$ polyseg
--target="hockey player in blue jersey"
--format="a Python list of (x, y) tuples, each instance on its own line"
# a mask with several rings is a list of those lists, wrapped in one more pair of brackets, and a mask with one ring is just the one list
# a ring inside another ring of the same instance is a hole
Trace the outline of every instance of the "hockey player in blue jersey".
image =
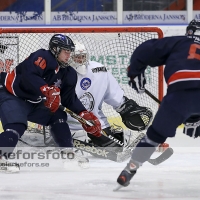
[(2, 72), (0, 79), (1, 83), (0, 88), (0, 115), (4, 131), (0, 135), (0, 144), (1, 156), (0, 162), (7, 162), (3, 158), (8, 157), (8, 154), (12, 152), (17, 143), (19, 138), (23, 135), (27, 127), (27, 121), (32, 122), (50, 127), (51, 132), (58, 146), (64, 148), (73, 146), (71, 134), (67, 122), (67, 114), (59, 108), (60, 103), (86, 120), (91, 120), (94, 125), (90, 127), (85, 125), (82, 126), (87, 132), (100, 137), (101, 126), (99, 120), (94, 116), (92, 112), (88, 112), (77, 97), (75, 90), (77, 79), (76, 71), (67, 64), (74, 51), (74, 44), (70, 38), (61, 34), (55, 34), (51, 39), (49, 43), (49, 50), (40, 49), (30, 55), (27, 59), (22, 62), (10, 73)]
[[(167, 93), (164, 97), (157, 113), (156, 114), (151, 126), (148, 129), (145, 137), (141, 140), (133, 151), (130, 161), (120, 174), (116, 181), (121, 185), (125, 187), (129, 185), (130, 181), (140, 166), (150, 158), (158, 145), (159, 144), (164, 142), (169, 137), (174, 137), (176, 133), (176, 128), (183, 123), (184, 123), (189, 119), (198, 119), (192, 116), (200, 116), (200, 106), (199, 102), (200, 96), (200, 35), (198, 35), (198, 31), (200, 31), (200, 21), (192, 20), (187, 27), (185, 36), (179, 36), (167, 37), (160, 39), (151, 39), (141, 44), (132, 54), (128, 71), (128, 77), (130, 77), (129, 85), (139, 93), (143, 93), (145, 89), (145, 82), (146, 84), (144, 73), (147, 66), (154, 67), (162, 65), (165, 65), (164, 76), (168, 87), (167, 89)], [(186, 134), (191, 135), (186, 130)]]

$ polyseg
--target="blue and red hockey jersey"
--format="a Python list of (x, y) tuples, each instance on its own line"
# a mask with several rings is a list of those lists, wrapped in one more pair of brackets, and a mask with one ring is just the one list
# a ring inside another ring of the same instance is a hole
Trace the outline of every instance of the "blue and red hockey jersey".
[(40, 49), (32, 54), (26, 59), (22, 62), (10, 73), (2, 72), (1, 75), (1, 82), (10, 93), (25, 100), (28, 100), (36, 103), (41, 101), (44, 95), (40, 89), (42, 86), (46, 85), (50, 86), (54, 85), (60, 88), (61, 101), (62, 105), (68, 108), (77, 114), (86, 109), (79, 100), (76, 95), (75, 90), (77, 79), (77, 73), (72, 67), (60, 68), (55, 58), (49, 50)]
[(167, 37), (160, 39), (152, 39), (147, 41), (143, 43), (138, 47), (136, 49), (133, 53), (131, 57), (130, 63), (130, 67), (128, 73), (129, 77), (137, 75), (141, 73), (145, 70), (147, 66), (154, 67), (162, 65), (165, 65), (164, 74), (165, 80), (168, 86), (167, 93), (179, 90), (192, 89), (196, 88), (200, 89), (200, 36), (174, 36), (172, 37)]

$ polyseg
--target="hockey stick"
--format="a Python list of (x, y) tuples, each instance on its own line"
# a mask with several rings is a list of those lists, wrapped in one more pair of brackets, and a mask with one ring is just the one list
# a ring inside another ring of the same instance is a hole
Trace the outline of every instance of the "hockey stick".
[(153, 165), (158, 165), (166, 160), (170, 157), (171, 157), (171, 156), (173, 153), (173, 149), (170, 147), (166, 149), (161, 155), (154, 159), (150, 159), (147, 161)]
[(89, 126), (93, 126), (94, 125), (90, 122), (81, 117), (73, 112), (67, 108), (61, 105), (60, 106), (59, 105), (60, 109), (71, 115), (71, 117), (75, 118), (76, 119), (81, 123), (85, 124)]
[(23, 139), (19, 139), (19, 141), (26, 145), (30, 147), (39, 148), (48, 147), (46, 146), (35, 146), (22, 140)]
[(145, 88), (145, 93), (155, 101), (159, 104), (161, 104), (161, 101), (158, 99), (150, 92), (146, 89)]
[[(148, 162), (154, 165), (157, 165), (163, 162), (173, 155), (173, 151), (174, 152), (172, 148), (170, 147), (166, 149), (161, 155), (154, 159), (149, 159)], [(151, 92), (146, 89), (145, 88), (145, 93), (150, 97), (156, 102), (159, 104), (161, 104), (161, 101), (154, 96)]]
[[(108, 159), (114, 161), (118, 162), (122, 162), (130, 157), (131, 155), (132, 150), (137, 144), (144, 136), (144, 133), (140, 133), (134, 141), (130, 144), (129, 144), (125, 147), (124, 148), (122, 152), (117, 152), (110, 150), (112, 148), (106, 147), (95, 147), (91, 144), (73, 138), (74, 147), (75, 147), (80, 150), (88, 152), (99, 157)], [(72, 117), (76, 119), (81, 123), (86, 124), (90, 126), (92, 126), (94, 125), (90, 122), (84, 119), (67, 108), (61, 105), (60, 104), (60, 109), (61, 109), (72, 116)], [(92, 151), (91, 152), (91, 147), (94, 150)], [(90, 148), (85, 148), (89, 146)], [(97, 153), (94, 153), (95, 152)]]

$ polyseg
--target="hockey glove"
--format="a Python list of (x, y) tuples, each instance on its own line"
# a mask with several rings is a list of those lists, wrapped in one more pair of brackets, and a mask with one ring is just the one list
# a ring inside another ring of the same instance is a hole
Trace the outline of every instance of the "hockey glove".
[(137, 93), (141, 94), (145, 92), (145, 88), (146, 80), (144, 72), (140, 74), (135, 76), (130, 77), (129, 85), (134, 89), (138, 92)]
[(185, 125), (183, 131), (183, 133), (191, 137), (196, 138), (200, 136), (200, 116), (191, 116), (189, 119), (188, 118), (184, 124)]
[(85, 124), (82, 124), (82, 126), (86, 132), (91, 134), (97, 137), (100, 137), (101, 135), (101, 126), (100, 122), (96, 116), (91, 112), (85, 111), (81, 111), (83, 112), (79, 113), (79, 117), (80, 116), (86, 120), (91, 122), (93, 125), (94, 126), (89, 126)]
[(45, 85), (40, 88), (40, 89), (45, 96), (46, 97), (46, 101), (44, 103), (45, 106), (51, 110), (51, 112), (56, 112), (59, 107), (60, 103), (60, 89), (58, 87), (52, 86), (49, 87), (48, 85)]
[(119, 107), (115, 110), (121, 115), (123, 123), (127, 126), (126, 127), (132, 130), (137, 131), (145, 130), (149, 125), (153, 116), (153, 114), (150, 108), (144, 107), (140, 107), (136, 102), (131, 99), (128, 99), (127, 97), (123, 97), (125, 98), (125, 102)]

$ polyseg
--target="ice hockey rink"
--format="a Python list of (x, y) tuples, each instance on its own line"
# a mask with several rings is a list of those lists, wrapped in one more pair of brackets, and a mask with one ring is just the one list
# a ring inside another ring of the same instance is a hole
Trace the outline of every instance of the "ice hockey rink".
[[(1, 173), (0, 195), (0, 199), (5, 200), (25, 200), (29, 199), (40, 200), (81, 200), (85, 199), (90, 200), (115, 200), (120, 199), (129, 200), (200, 200), (200, 191), (199, 187), (200, 181), (200, 138), (196, 139), (192, 139), (182, 134), (181, 135), (182, 129), (179, 128), (177, 132), (176, 138), (170, 139), (167, 141), (174, 150), (174, 154), (166, 161), (158, 166), (154, 166), (147, 162), (140, 168), (128, 187), (127, 187), (115, 192), (113, 190), (117, 185), (116, 180), (120, 172), (125, 166), (127, 162), (117, 163), (112, 161), (95, 158), (90, 156), (90, 169), (82, 169), (74, 167), (67, 170), (63, 168), (63, 163), (59, 160), (49, 160), (50, 166), (48, 167), (22, 167), (20, 173), (16, 174), (9, 174)], [(156, 153), (152, 156), (158, 156), (160, 153)], [(26, 162), (33, 162), (33, 160), (26, 160)]]

